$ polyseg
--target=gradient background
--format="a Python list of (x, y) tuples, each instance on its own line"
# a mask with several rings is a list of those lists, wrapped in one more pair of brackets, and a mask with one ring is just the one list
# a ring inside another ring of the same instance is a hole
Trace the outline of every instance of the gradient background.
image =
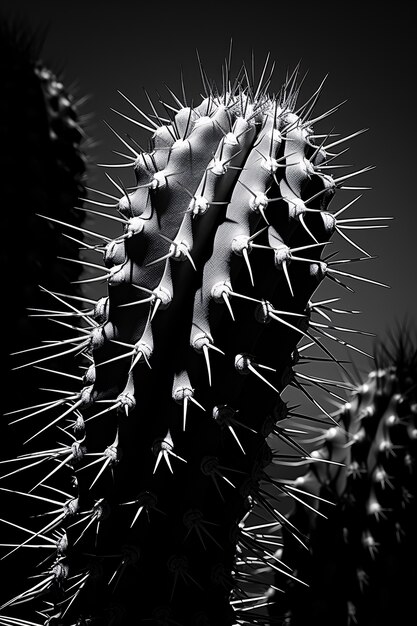
[[(347, 308), (361, 309), (364, 315), (339, 318), (339, 323), (383, 335), (397, 320), (414, 319), (417, 311), (416, 245), (417, 215), (414, 184), (416, 175), (416, 126), (414, 113), (415, 35), (410, 3), (378, 4), (362, 2), (339, 3), (261, 2), (244, 5), (237, 2), (168, 3), (163, 1), (148, 3), (121, 0), (117, 2), (36, 0), (3, 0), (4, 12), (23, 17), (34, 27), (48, 28), (43, 57), (45, 63), (60, 74), (67, 88), (76, 83), (78, 97), (88, 94), (90, 98), (82, 112), (91, 114), (86, 131), (96, 144), (90, 150), (88, 185), (112, 192), (103, 170), (94, 164), (120, 161), (110, 151), (121, 147), (103, 122), (104, 118), (119, 130), (129, 132), (142, 144), (146, 145), (147, 133), (120, 118), (109, 109), (114, 107), (131, 116), (134, 112), (116, 91), (120, 90), (149, 112), (143, 87), (157, 100), (157, 90), (167, 102), (172, 102), (164, 85), (168, 84), (175, 92), (180, 93), (180, 70), (182, 66), (189, 96), (198, 103), (201, 87), (195, 51), (197, 47), (208, 76), (221, 81), (220, 67), (233, 37), (233, 69), (238, 70), (243, 58), (250, 64), (251, 50), (255, 51), (256, 66), (259, 74), (268, 51), (277, 64), (271, 88), (277, 92), (288, 71), (301, 61), (302, 74), (308, 70), (300, 102), (306, 101), (325, 75), (330, 74), (315, 113), (319, 114), (348, 98), (340, 110), (315, 128), (316, 132), (328, 132), (332, 127), (343, 136), (365, 127), (368, 132), (346, 144), (351, 149), (336, 162), (353, 164), (353, 169), (335, 171), (335, 176), (369, 165), (377, 166), (374, 170), (353, 179), (350, 183), (372, 187), (346, 216), (395, 216), (388, 229), (347, 232), (363, 247), (379, 258), (370, 262), (351, 265), (350, 271), (388, 283), (392, 288), (386, 289), (355, 281), (349, 281), (356, 292), (353, 296), (335, 285), (319, 293), (341, 296)], [(338, 246), (342, 239), (337, 236), (333, 240), (346, 258), (360, 256), (352, 246)], [(355, 192), (340, 192), (331, 207), (341, 206), (354, 197)], [(132, 180), (121, 169), (112, 171), (132, 185)], [(370, 351), (373, 341), (360, 339), (358, 344)]]

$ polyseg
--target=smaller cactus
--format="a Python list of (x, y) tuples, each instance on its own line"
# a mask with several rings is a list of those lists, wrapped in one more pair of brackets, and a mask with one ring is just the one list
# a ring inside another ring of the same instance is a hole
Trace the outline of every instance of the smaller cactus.
[(309, 585), (308, 589), (285, 582), (282, 577), (276, 576), (275, 585), (286, 589), (286, 597), (283, 601), (272, 588), (269, 594), (277, 601), (269, 608), (271, 616), (281, 615), (287, 609), (288, 623), (292, 626), (305, 626), (312, 623), (328, 624), (334, 626), (374, 626), (393, 623), (414, 624), (414, 590), (417, 579), (416, 505), (417, 487), (417, 351), (409, 333), (403, 331), (394, 341), (391, 351), (383, 345), (376, 350), (375, 368), (339, 409), (340, 425), (323, 431), (319, 436), (322, 445), (311, 456), (340, 464), (312, 463), (307, 473), (293, 483), (297, 488), (320, 498), (316, 503), (317, 513), (296, 503), (288, 518), (308, 539), (309, 551), (304, 550), (284, 528), (284, 558)]
[[(31, 458), (37, 466), (25, 488), (12, 492), (44, 507), (32, 529), (23, 524), (7, 558), (21, 548), (33, 547), (40, 536), (54, 549), (37, 582), (4, 602), (0, 611), (19, 610), (22, 602), (47, 599), (48, 605), (41, 613), (49, 624), (52, 614), (59, 626), (150, 623), (189, 626), (230, 626), (247, 623), (246, 596), (240, 588), (249, 578), (238, 565), (244, 552), (296, 580), (289, 567), (273, 554), (275, 544), (241, 522), (255, 501), (283, 525), (293, 529), (260, 483), (273, 454), (265, 440), (271, 431), (293, 444), (291, 430), (277, 424), (286, 410), (279, 396), (288, 384), (297, 388), (332, 419), (308, 390), (310, 385), (323, 387), (334, 382), (293, 371), (299, 357), (296, 347), (301, 337), (318, 346), (333, 362), (337, 361), (320, 339), (343, 329), (314, 321), (326, 303), (310, 300), (325, 277), (339, 284), (345, 278), (383, 284), (342, 270), (349, 260), (322, 256), (332, 234), (343, 234), (345, 219), (339, 217), (355, 200), (330, 213), (330, 204), (337, 191), (353, 189), (346, 181), (370, 168), (335, 177), (328, 173), (337, 154), (327, 151), (346, 139), (330, 140), (313, 132), (313, 125), (337, 110), (337, 106), (321, 114), (312, 114), (322, 86), (303, 105), (298, 105), (297, 69), (277, 94), (269, 95), (268, 56), (258, 82), (250, 81), (244, 66), (232, 83), (229, 63), (225, 65), (223, 91), (210, 86), (201, 67), (205, 97), (196, 107), (174, 96), (175, 106), (165, 106), (170, 119), (161, 118), (151, 100), (152, 114), (147, 114), (125, 97), (141, 119), (119, 114), (152, 133), (148, 151), (137, 151), (138, 143), (115, 133), (133, 156), (123, 155), (130, 163), (134, 187), (108, 176), (119, 195), (98, 192), (100, 199), (87, 202), (118, 210), (116, 215), (104, 214), (120, 228), (114, 240), (87, 230), (85, 267), (101, 270), (80, 283), (107, 283), (107, 295), (86, 309), (77, 309), (58, 293), (67, 314), (81, 318), (74, 337), (39, 347), (40, 352), (18, 369), (56, 360), (59, 374), (61, 355), (78, 355), (82, 374), (49, 402), (42, 407), (21, 408), (22, 420), (41, 415), (31, 430), (29, 452), (18, 459), (27, 478)], [(249, 620), (255, 625), (259, 606), (254, 604)], [(103, 254), (104, 267), (96, 263), (96, 254)], [(87, 209), (97, 220), (104, 212)], [(56, 490), (49, 500), (44, 495), (46, 489)]]

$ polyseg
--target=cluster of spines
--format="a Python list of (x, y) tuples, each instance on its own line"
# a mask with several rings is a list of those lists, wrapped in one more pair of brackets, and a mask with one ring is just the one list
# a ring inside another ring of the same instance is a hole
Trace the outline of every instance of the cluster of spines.
[(301, 592), (290, 584), (284, 600), (276, 597), (270, 608), (272, 618), (287, 612), (288, 624), (302, 626), (312, 619), (320, 619), (323, 624), (346, 625), (390, 624), (395, 618), (407, 624), (412, 611), (414, 586), (416, 578), (415, 563), (416, 546), (414, 528), (416, 520), (416, 451), (417, 425), (415, 344), (410, 333), (403, 328), (393, 342), (393, 349), (381, 346), (375, 359), (376, 367), (363, 382), (358, 382), (348, 401), (343, 403), (337, 412), (341, 423), (328, 429), (317, 429), (313, 442), (322, 444), (311, 454), (315, 461), (325, 460), (325, 464), (311, 463), (308, 473), (294, 481), (295, 486), (314, 497), (322, 498), (309, 511), (296, 503), (288, 518), (308, 539), (309, 551), (301, 551), (287, 534), (282, 553), (312, 588)]
[[(59, 398), (14, 413), (23, 413), (15, 421), (48, 416), (47, 422), (26, 440), (46, 439), (54, 426), (65, 440), (56, 447), (21, 455), (18, 475), (30, 467), (39, 472), (25, 497), (59, 506), (45, 513), (53, 519), (35, 531), (20, 527), (27, 535), (10, 553), (41, 540), (57, 547), (54, 561), (38, 583), (5, 603), (1, 610), (51, 592), (44, 618), (61, 624), (142, 622), (216, 625), (245, 623), (245, 592), (240, 590), (235, 558), (236, 546), (247, 549), (266, 563), (277, 561), (276, 570), (292, 573), (241, 521), (256, 500), (285, 527), (289, 522), (269, 501), (258, 484), (272, 455), (264, 439), (272, 430), (297, 448), (290, 429), (276, 426), (270, 417), (284, 387), (294, 385), (321, 408), (305, 385), (326, 386), (335, 382), (294, 373), (299, 338), (319, 347), (328, 358), (335, 360), (323, 341), (326, 337), (347, 344), (328, 331), (342, 328), (310, 321), (311, 312), (324, 313), (328, 301), (311, 303), (312, 295), (325, 275), (339, 283), (347, 277), (369, 280), (337, 269), (321, 253), (335, 229), (342, 233), (346, 222), (337, 217), (355, 201), (333, 214), (326, 209), (337, 188), (348, 189), (344, 181), (368, 168), (336, 178), (324, 172), (335, 155), (327, 151), (342, 141), (317, 143), (311, 126), (338, 108), (312, 118), (321, 88), (297, 110), (297, 71), (289, 78), (278, 96), (268, 97), (267, 60), (257, 86), (247, 78), (245, 67), (232, 85), (228, 62), (223, 93), (211, 88), (202, 69), (206, 98), (195, 108), (173, 95), (176, 107), (163, 103), (170, 119), (161, 118), (151, 100), (152, 114), (147, 115), (128, 100), (146, 123), (121, 115), (152, 132), (151, 149), (145, 153), (114, 131), (132, 156), (126, 155), (136, 175), (133, 190), (108, 175), (121, 197), (99, 192), (114, 202), (87, 201), (118, 209), (119, 216), (85, 209), (123, 224), (123, 231), (114, 240), (84, 228), (83, 248), (104, 256), (104, 273), (77, 282), (107, 282), (109, 294), (96, 302), (82, 297), (88, 308), (76, 308), (77, 302), (59, 293), (51, 294), (65, 308), (50, 315), (78, 319), (80, 326), (58, 320), (79, 335), (39, 347), (48, 353), (17, 367), (38, 366), (67, 354), (83, 355), (82, 391), (56, 390)], [(89, 268), (103, 268), (94, 262), (75, 260)], [(230, 603), (230, 591), (235, 587), (238, 598)], [(49, 498), (44, 489), (60, 493)], [(4, 623), (20, 623), (7, 617)]]

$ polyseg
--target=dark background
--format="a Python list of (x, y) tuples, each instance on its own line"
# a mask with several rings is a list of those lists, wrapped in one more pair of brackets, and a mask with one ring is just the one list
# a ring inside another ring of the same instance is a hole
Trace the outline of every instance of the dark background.
[[(329, 75), (321, 100), (315, 111), (317, 115), (348, 99), (337, 113), (315, 127), (318, 132), (335, 132), (345, 136), (363, 128), (370, 130), (348, 143), (350, 149), (339, 162), (352, 164), (351, 171), (373, 164), (375, 169), (354, 179), (351, 183), (373, 187), (345, 216), (395, 216), (388, 229), (349, 232), (356, 242), (378, 258), (372, 261), (353, 265), (347, 270), (389, 284), (389, 289), (350, 280), (357, 293), (351, 294), (332, 284), (320, 288), (319, 298), (342, 296), (343, 306), (364, 311), (360, 316), (335, 316), (335, 323), (372, 332), (384, 341), (387, 329), (407, 319), (413, 323), (417, 314), (416, 270), (416, 131), (414, 89), (415, 71), (415, 25), (412, 15), (412, 3), (320, 2), (265, 1), (253, 3), (206, 1), (193, 4), (185, 3), (78, 0), (2, 0), (4, 14), (25, 19), (31, 27), (47, 31), (43, 52), (44, 63), (61, 77), (68, 89), (78, 97), (90, 96), (80, 111), (88, 115), (86, 131), (93, 144), (89, 148), (88, 186), (114, 192), (102, 169), (95, 164), (121, 161), (111, 151), (121, 147), (102, 121), (107, 120), (121, 132), (130, 132), (141, 144), (146, 145), (147, 133), (119, 118), (110, 108), (135, 116), (134, 112), (118, 93), (119, 89), (149, 113), (143, 87), (157, 100), (157, 91), (165, 101), (171, 102), (165, 83), (180, 95), (180, 68), (183, 69), (187, 93), (198, 105), (201, 86), (195, 49), (199, 52), (208, 76), (220, 81), (222, 63), (233, 37), (233, 68), (237, 72), (243, 59), (249, 64), (254, 49), (258, 76), (269, 51), (277, 65), (270, 90), (277, 92), (286, 74), (301, 61), (301, 76), (308, 70), (300, 101), (304, 102), (317, 87), (325, 75)], [(356, 257), (360, 254), (335, 235), (333, 249), (341, 249), (343, 258)], [(356, 196), (355, 191), (338, 193), (330, 208), (339, 208)], [(352, 342), (372, 352), (372, 339), (354, 336)], [(113, 170), (129, 184), (134, 182), (126, 170)], [(359, 366), (369, 368), (369, 362), (353, 353)], [(18, 224), (20, 207), (17, 201), (15, 206), (1, 209), (15, 211)], [(25, 181), (24, 149), (22, 145), (22, 189)]]
[[(351, 148), (338, 162), (353, 164), (350, 171), (374, 164), (375, 169), (352, 180), (351, 184), (373, 187), (346, 216), (395, 216), (388, 229), (349, 232), (358, 243), (378, 258), (372, 261), (351, 266), (351, 271), (390, 284), (390, 290), (350, 280), (356, 292), (353, 296), (337, 286), (319, 293), (341, 296), (347, 308), (362, 309), (363, 315), (348, 318), (348, 324), (384, 336), (387, 328), (407, 317), (413, 321), (417, 310), (415, 237), (417, 230), (415, 179), (416, 124), (414, 114), (415, 35), (410, 3), (270, 2), (249, 3), (225, 2), (175, 3), (122, 1), (117, 2), (32, 0), (5, 0), (4, 13), (23, 17), (32, 27), (48, 28), (43, 54), (44, 62), (61, 76), (68, 88), (75, 84), (77, 96), (91, 96), (81, 110), (90, 115), (86, 133), (96, 142), (88, 151), (90, 161), (88, 185), (112, 192), (103, 170), (94, 164), (119, 161), (110, 151), (120, 146), (102, 121), (106, 119), (119, 130), (129, 132), (142, 144), (146, 145), (147, 133), (120, 118), (109, 109), (114, 107), (131, 116), (134, 112), (117, 92), (118, 88), (149, 113), (143, 87), (156, 99), (158, 91), (163, 99), (172, 102), (164, 85), (168, 84), (176, 93), (180, 94), (180, 67), (184, 73), (188, 94), (198, 102), (201, 86), (195, 49), (199, 51), (208, 76), (221, 81), (220, 67), (233, 37), (233, 67), (237, 72), (243, 59), (249, 64), (253, 48), (258, 75), (268, 52), (277, 64), (271, 89), (277, 91), (287, 71), (301, 61), (302, 74), (308, 69), (301, 100), (306, 100), (325, 75), (329, 74), (322, 98), (315, 111), (318, 115), (343, 100), (348, 99), (338, 112), (317, 126), (318, 132), (327, 132), (332, 128), (343, 136), (362, 128), (371, 130), (346, 144)], [(333, 205), (341, 206), (354, 197), (355, 192), (340, 192)], [(342, 238), (335, 236), (336, 244), (347, 256), (355, 257), (360, 254), (351, 246), (339, 246)], [(133, 182), (125, 170), (113, 170), (129, 184)], [(373, 343), (366, 339), (358, 344), (370, 350)]]

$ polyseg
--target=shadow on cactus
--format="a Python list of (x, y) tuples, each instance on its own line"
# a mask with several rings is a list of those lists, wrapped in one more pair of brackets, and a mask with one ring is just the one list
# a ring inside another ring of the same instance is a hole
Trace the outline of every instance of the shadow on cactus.
[[(278, 454), (282, 441), (301, 453), (290, 425), (276, 425), (284, 417), (290, 418), (279, 395), (289, 384), (297, 388), (326, 414), (325, 424), (335, 420), (316, 400), (314, 386), (327, 388), (333, 381), (305, 376), (292, 368), (314, 346), (337, 370), (343, 366), (333, 357), (328, 342), (347, 343), (338, 337), (327, 313), (329, 300), (311, 299), (323, 279), (346, 285), (357, 280), (376, 281), (345, 271), (347, 260), (327, 253), (329, 238), (336, 232), (357, 247), (344, 231), (364, 218), (346, 217), (358, 198), (351, 195), (350, 179), (370, 168), (342, 175), (333, 175), (339, 145), (361, 132), (337, 140), (312, 129), (339, 108), (315, 112), (323, 84), (304, 102), (299, 102), (298, 68), (276, 94), (268, 94), (272, 76), (268, 57), (257, 79), (250, 78), (244, 64), (234, 79), (227, 58), (220, 90), (207, 77), (200, 63), (204, 97), (198, 107), (189, 103), (183, 83), (180, 96), (169, 90), (172, 103), (148, 101), (148, 114), (125, 96), (126, 113), (119, 114), (151, 134), (147, 152), (137, 140), (114, 131), (122, 145), (122, 162), (108, 167), (129, 167), (135, 179), (126, 182), (114, 174), (108, 176), (115, 189), (88, 201), (97, 207), (87, 210), (95, 219), (105, 214), (119, 229), (113, 239), (86, 229), (81, 260), (89, 274), (81, 282), (107, 284), (107, 293), (94, 304), (87, 298), (79, 308), (76, 301), (60, 295), (63, 311), (83, 321), (67, 341), (41, 348), (18, 367), (38, 366), (48, 358), (59, 371), (59, 353), (70, 353), (79, 358), (81, 383), (64, 378), (63, 389), (41, 408), (27, 407), (21, 414), (35, 416), (25, 454), (19, 457), (27, 488), (13, 495), (43, 509), (30, 528), (16, 529), (15, 543), (4, 556), (39, 545), (43, 550), (38, 576), (0, 608), (4, 624), (174, 624), (184, 626), (258, 624), (259, 602), (250, 599), (245, 589), (251, 577), (238, 566), (243, 554), (297, 578), (288, 565), (275, 556), (267, 541), (241, 522), (256, 501), (273, 514), (285, 530), (290, 522), (264, 497), (260, 482), (271, 455)], [(20, 604), (32, 601), (39, 611), (30, 621), (18, 621)], [(333, 213), (327, 208), (338, 189), (346, 199)], [(265, 437), (274, 432), (278, 452), (272, 453)], [(318, 314), (330, 320), (324, 324), (315, 321)]]
[(287, 588), (284, 601), (271, 589), (270, 596), (276, 598), (276, 604), (270, 606), (271, 616), (282, 615), (286, 607), (289, 626), (302, 626), (312, 623), (343, 625), (375, 626), (396, 623), (410, 625), (414, 623), (414, 590), (417, 578), (415, 529), (416, 523), (417, 359), (416, 338), (404, 325), (386, 341), (377, 345), (375, 355), (375, 368), (357, 386), (348, 401), (339, 408), (340, 425), (318, 433), (314, 440), (321, 444), (314, 457), (345, 464), (341, 466), (312, 464), (307, 474), (294, 481), (298, 488), (323, 498), (317, 507), (318, 515), (296, 504), (288, 519), (308, 537), (310, 551), (301, 550), (289, 534), (285, 538), (282, 558), (287, 558), (311, 588), (303, 590), (276, 577), (275, 585)]

